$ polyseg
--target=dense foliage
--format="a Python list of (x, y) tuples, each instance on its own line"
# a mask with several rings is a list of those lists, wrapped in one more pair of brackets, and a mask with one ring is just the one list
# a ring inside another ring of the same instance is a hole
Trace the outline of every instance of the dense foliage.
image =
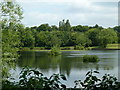
[[(70, 24), (67, 26), (65, 26), (67, 22), (68, 23), (70, 22), (66, 21), (63, 25), (62, 27), (60, 23), (60, 27), (54, 26), (54, 28), (53, 30), (53, 26), (49, 26), (48, 24), (43, 24), (37, 27), (29, 27), (23, 28), (19, 31), (20, 33), (21, 46), (24, 47), (31, 47), (29, 48), (38, 47), (49, 47), (49, 48), (57, 45), (60, 46), (64, 47), (67, 46), (77, 46), (75, 45), (82, 47), (97, 46), (104, 48), (109, 44), (118, 43), (118, 32), (115, 30), (111, 28), (103, 29), (105, 28), (99, 29), (100, 28), (99, 26), (95, 28), (95, 27), (81, 26), (79, 28), (79, 24), (78, 26), (70, 26)], [(63, 22), (64, 21), (60, 22), (63, 23)], [(86, 27), (88, 28), (86, 29), (85, 27)], [(69, 30), (68, 28), (69, 25)]]
[[(80, 25), (74, 26), (71, 25), (69, 20), (63, 20), (59, 22), (59, 26), (54, 25), (50, 26), (49, 24), (42, 24), (38, 26), (30, 27), (26, 27), (20, 23), (20, 22), (22, 18), (22, 10), (20, 6), (14, 2), (8, 2), (6, 1), (0, 4), (0, 5), (2, 13), (1, 21), (0, 21), (2, 28), (3, 32), (3, 36), (7, 38), (12, 38), (12, 43), (19, 44), (19, 47), (28, 47), (32, 49), (32, 48), (37, 47), (45, 47), (50, 48), (57, 45), (58, 46), (62, 47), (69, 46), (74, 46), (76, 50), (77, 48), (82, 49), (86, 47), (93, 46), (98, 46), (104, 48), (108, 45), (106, 44), (118, 43), (119, 30), (119, 26), (117, 26), (113, 28), (104, 28), (96, 24), (96, 25), (92, 27), (90, 26), (84, 26)], [(8, 34), (9, 34), (11, 33), (12, 37), (7, 37)], [(20, 43), (16, 43), (16, 41), (18, 42)], [(14, 37), (15, 36), (17, 37)]]
[[(3, 81), (3, 86), (2, 90), (24, 90), (22, 89), (29, 90), (66, 90), (66, 85), (62, 83), (62, 81), (60, 80), (67, 81), (66, 77), (64, 75), (60, 74), (54, 74), (49, 77), (49, 78), (44, 76), (42, 73), (35, 69), (22, 68), (24, 69), (21, 71), (19, 79), (20, 79), (19, 82), (12, 82), (5, 80), (7, 81)], [(94, 75), (100, 73), (97, 71), (92, 71), (92, 70), (87, 72), (85, 80), (83, 82), (80, 80), (78, 80), (74, 81), (75, 85), (74, 88), (70, 89), (70, 90), (74, 89), (73, 90), (102, 90), (102, 89), (105, 90), (119, 90), (120, 86), (120, 83), (117, 82), (117, 78), (108, 74), (105, 74), (101, 79), (96, 76), (98, 75)]]
[(99, 59), (97, 55), (84, 55), (83, 58), (83, 62), (98, 62)]
[(20, 79), (19, 82), (13, 82), (7, 81), (3, 81), (3, 86), (2, 90), (11, 90), (15, 89), (13, 90), (19, 90), (17, 89), (21, 90), (25, 89), (26, 90), (59, 90), (61, 88), (66, 88), (66, 85), (62, 84), (61, 80), (65, 80), (65, 81), (67, 80), (65, 76), (61, 74), (54, 74), (48, 78), (49, 77), (45, 77), (42, 73), (35, 69), (23, 68), (23, 70), (21, 71), (19, 79)]
[(1, 26), (0, 30), (2, 31), (2, 38), (1, 36), (2, 40), (2, 66), (1, 64), (2, 68), (2, 76), (5, 77), (8, 75), (7, 72), (9, 69), (9, 67), (13, 67), (15, 65), (14, 63), (16, 59), (18, 56), (17, 52), (19, 48), (20, 42), (19, 36), (19, 32), (17, 31), (22, 27), (18, 27), (21, 25), (22, 13), (23, 13), (21, 7), (15, 2), (9, 2), (5, 0), (5, 1), (0, 3), (0, 12), (1, 10), (0, 17), (0, 22)]
[(98, 76), (94, 74), (99, 74), (99, 72), (98, 71), (94, 71), (90, 70), (92, 71), (88, 71), (86, 75), (86, 77), (84, 81), (78, 80), (75, 81), (75, 89), (77, 87), (78, 88), (82, 87), (83, 90), (119, 90), (120, 88), (120, 84), (118, 81), (117, 83), (117, 78), (113, 76), (109, 75), (111, 74), (105, 74), (104, 77), (103, 75), (101, 79), (97, 77)]
[(53, 48), (52, 46), (50, 53), (49, 51), (49, 55), (51, 55), (56, 56), (61, 54), (60, 47), (54, 46)]

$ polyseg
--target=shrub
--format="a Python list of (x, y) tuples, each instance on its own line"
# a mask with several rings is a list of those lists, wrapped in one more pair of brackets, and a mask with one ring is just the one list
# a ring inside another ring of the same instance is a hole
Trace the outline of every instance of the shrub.
[(56, 56), (61, 54), (60, 48), (56, 46), (55, 46), (53, 47), (52, 47), (50, 52), (48, 53), (51, 55)]
[(93, 70), (87, 72), (85, 80), (82, 82), (81, 80), (77, 80), (73, 83), (75, 83), (75, 87), (73, 88), (79, 87), (77, 88), (82, 88), (82, 90), (120, 90), (120, 84), (118, 81), (117, 83), (117, 78), (108, 74), (106, 74), (101, 78), (103, 79), (99, 79), (96, 75), (93, 74), (99, 74), (99, 72), (97, 71), (91, 71)]
[(63, 80), (67, 80), (65, 76), (61, 74), (54, 74), (49, 77), (49, 78), (44, 76), (42, 73), (35, 69), (36, 70), (32, 69), (24, 68), (23, 69), (21, 72), (20, 77), (19, 76), (20, 81), (16, 83), (15, 82), (5, 81), (3, 83), (3, 90), (60, 90), (60, 88), (63, 89), (61, 88), (66, 88), (66, 85), (62, 84), (61, 80), (60, 82), (61, 78)]
[(84, 47), (81, 45), (77, 45), (73, 47), (75, 48), (73, 49), (78, 50), (84, 50)]
[[(23, 69), (20, 74), (20, 78), (19, 76), (20, 81), (18, 82), (11, 82), (7, 80), (2, 82), (2, 86), (3, 86), (2, 90), (67, 90), (65, 85), (61, 82), (61, 80), (65, 80), (65, 81), (67, 80), (65, 76), (61, 74), (54, 74), (49, 77), (49, 78), (44, 76), (42, 73), (35, 69), (23, 68)], [(86, 77), (84, 81), (78, 80), (77, 80), (74, 82), (75, 84), (74, 88), (70, 89), (71, 90), (120, 90), (120, 82), (117, 81), (117, 78), (108, 74), (105, 74), (101, 79), (96, 76), (98, 75), (95, 75), (100, 73), (97, 71), (92, 71), (92, 70), (87, 72)]]
[(98, 56), (96, 55), (84, 55), (83, 58), (83, 62), (98, 62)]

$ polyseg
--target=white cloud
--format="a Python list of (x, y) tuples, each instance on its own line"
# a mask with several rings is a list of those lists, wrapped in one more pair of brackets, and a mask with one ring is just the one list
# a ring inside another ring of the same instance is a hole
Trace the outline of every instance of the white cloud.
[[(25, 3), (22, 5), (25, 12), (24, 13), (24, 18), (23, 23), (28, 26), (41, 25), (39, 24), (45, 23), (49, 23), (51, 25), (56, 24), (54, 25), (58, 25), (58, 22), (63, 19), (69, 19), (71, 21), (72, 25), (79, 25), (77, 24), (86, 25), (92, 25), (99, 24), (105, 27), (113, 26), (117, 25), (117, 10), (118, 12), (117, 7), (118, 6), (114, 7), (108, 7), (104, 5), (104, 6), (92, 4), (94, 3), (90, 1), (93, 1), (99, 1), (97, 0), (93, 0), (89, 1), (87, 0), (81, 1), (83, 0), (48, 0), (44, 0), (44, 2), (46, 1), (47, 3), (41, 3), (43, 0), (40, 3), (39, 0), (38, 0), (34, 2), (28, 2), (27, 4)], [(50, 11), (49, 10), (49, 9), (53, 9)], [(34, 0), (30, 0), (28, 1), (32, 1)], [(118, 0), (113, 0), (115, 1), (117, 1)], [(65, 2), (70, 1), (67, 3)], [(50, 12), (52, 11), (54, 11), (55, 12)], [(42, 8), (41, 10), (41, 6)], [(38, 4), (37, 2), (38, 1)], [(53, 2), (50, 2), (51, 1)], [(62, 3), (59, 3), (60, 2)]]
[(46, 14), (38, 12), (29, 12), (31, 13), (26, 13), (28, 14), (24, 15), (25, 19), (24, 18), (23, 23), (27, 25), (28, 26), (39, 25), (45, 23), (49, 23), (53, 25), (56, 25), (57, 24), (59, 20), (63, 19), (62, 16), (56, 14), (52, 14), (46, 13)]

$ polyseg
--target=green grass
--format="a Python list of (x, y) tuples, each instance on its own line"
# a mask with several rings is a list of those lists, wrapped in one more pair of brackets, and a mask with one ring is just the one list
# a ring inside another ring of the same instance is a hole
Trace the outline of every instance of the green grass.
[(108, 44), (106, 48), (101, 48), (98, 46), (88, 47), (91, 49), (120, 49), (120, 44)]
[(120, 49), (120, 44), (109, 44), (108, 43), (107, 48), (114, 49)]
[[(86, 50), (99, 49), (120, 49), (120, 44), (108, 44), (106, 48), (101, 48), (98, 46), (88, 47), (88, 49), (83, 49)], [(35, 47), (32, 49), (31, 49), (28, 47), (24, 47), (19, 50), (21, 51), (50, 51), (50, 49), (49, 48), (41, 47)], [(61, 50), (59, 51), (81, 51), (79, 50), (75, 50), (74, 47), (75, 46), (71, 46), (69, 47), (60, 47)]]

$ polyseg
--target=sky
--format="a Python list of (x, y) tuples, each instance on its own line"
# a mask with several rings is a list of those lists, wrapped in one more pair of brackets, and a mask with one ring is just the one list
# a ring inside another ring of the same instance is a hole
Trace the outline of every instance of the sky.
[(22, 21), (22, 23), (26, 26), (38, 26), (41, 24), (45, 24), (47, 23), (51, 25), (56, 25), (58, 26), (59, 21), (63, 20), (63, 19), (67, 20), (68, 18), (70, 21), (71, 25), (82, 25), (93, 26), (96, 24), (97, 24), (104, 27), (113, 27), (117, 25), (118, 25), (118, 0), (27, 0), (21, 1), (23, 0), (17, 0), (20, 5), (23, 9), (24, 15), (23, 13), (24, 18)]

